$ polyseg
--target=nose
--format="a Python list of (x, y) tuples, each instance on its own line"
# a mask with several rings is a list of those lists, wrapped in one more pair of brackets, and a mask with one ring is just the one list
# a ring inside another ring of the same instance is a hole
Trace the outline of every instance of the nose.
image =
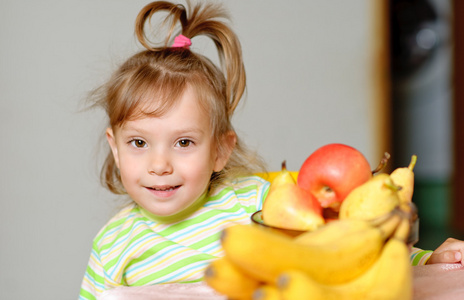
[(156, 151), (156, 153), (151, 153), (148, 168), (148, 173), (152, 175), (158, 175), (158, 176), (171, 174), (173, 170), (173, 168), (169, 154), (160, 151)]

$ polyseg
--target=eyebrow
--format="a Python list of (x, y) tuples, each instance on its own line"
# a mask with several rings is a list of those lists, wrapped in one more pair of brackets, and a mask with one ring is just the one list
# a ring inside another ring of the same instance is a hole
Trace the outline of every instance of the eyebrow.
[(178, 135), (181, 135), (187, 133), (203, 134), (205, 133), (204, 130), (202, 130), (198, 128), (182, 128), (184, 129), (175, 130), (174, 133)]
[[(178, 129), (172, 132), (176, 135), (189, 134), (187, 133), (203, 134), (206, 132), (205, 131), (199, 128), (193, 127), (188, 127), (184, 128)], [(132, 126), (122, 125), (120, 129), (127, 131), (133, 131), (141, 134), (145, 134), (150, 132), (151, 131), (141, 128)]]

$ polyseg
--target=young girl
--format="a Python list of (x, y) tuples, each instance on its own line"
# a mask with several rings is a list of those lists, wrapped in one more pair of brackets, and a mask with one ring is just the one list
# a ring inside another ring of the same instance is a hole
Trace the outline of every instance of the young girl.
[[(166, 2), (152, 2), (142, 9), (136, 20), (136, 36), (146, 50), (132, 56), (117, 70), (108, 83), (98, 90), (97, 104), (105, 109), (109, 118), (109, 127), (105, 133), (111, 149), (102, 171), (104, 182), (109, 190), (117, 194), (127, 194), (132, 202), (108, 222), (95, 238), (88, 267), (81, 288), (80, 299), (96, 299), (104, 290), (123, 285), (136, 286), (164, 283), (183, 283), (201, 281), (205, 267), (210, 261), (222, 255), (219, 239), (220, 231), (233, 223), (249, 223), (251, 214), (260, 209), (269, 183), (259, 177), (247, 175), (264, 170), (262, 161), (242, 145), (231, 124), (231, 117), (241, 98), (245, 88), (245, 75), (239, 40), (223, 20), (226, 14), (219, 6), (197, 4), (192, 9)], [(222, 68), (218, 68), (207, 58), (190, 50), (191, 39), (201, 35), (211, 38), (217, 48)], [(169, 27), (164, 46), (153, 47), (147, 38), (151, 16), (168, 12), (164, 22)], [(177, 24), (181, 25), (181, 34), (174, 35)]]
[[(246, 149), (238, 138), (231, 124), (231, 117), (241, 98), (245, 88), (245, 75), (239, 40), (224, 20), (227, 14), (218, 6), (209, 4), (186, 7), (166, 2), (152, 2), (142, 9), (136, 20), (136, 37), (146, 49), (129, 58), (115, 73), (106, 84), (96, 91), (96, 104), (106, 109), (110, 126), (105, 130), (110, 150), (102, 171), (102, 177), (107, 188), (114, 193), (128, 196), (131, 202), (107, 223), (96, 236), (88, 265), (81, 288), (80, 299), (95, 299), (106, 290), (119, 286), (138, 286), (165, 283), (185, 283), (201, 281), (207, 264), (222, 255), (219, 238), (222, 229), (235, 223), (250, 224), (250, 215), (260, 209), (269, 185), (266, 181), (250, 174), (264, 171), (262, 160)], [(217, 48), (221, 64), (220, 69), (204, 56), (190, 50), (191, 39), (201, 35), (211, 38)], [(150, 20), (155, 13), (165, 15), (164, 24), (168, 28), (163, 46), (153, 46), (148, 38)], [(435, 262), (443, 261), (438, 255)], [(179, 24), (181, 34), (176, 33)]]

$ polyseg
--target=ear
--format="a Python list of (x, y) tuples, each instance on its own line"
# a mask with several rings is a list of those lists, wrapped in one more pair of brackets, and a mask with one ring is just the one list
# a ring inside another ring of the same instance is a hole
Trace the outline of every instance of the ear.
[(119, 160), (117, 146), (113, 130), (111, 129), (113, 128), (107, 128), (106, 131), (106, 136), (108, 143), (110, 147), (117, 167), (119, 168)]
[(222, 139), (222, 141), (223, 145), (217, 147), (217, 155), (213, 171), (217, 172), (221, 171), (224, 168), (228, 161), (231, 154), (235, 147), (237, 141), (237, 137), (235, 132), (231, 130), (226, 133)]

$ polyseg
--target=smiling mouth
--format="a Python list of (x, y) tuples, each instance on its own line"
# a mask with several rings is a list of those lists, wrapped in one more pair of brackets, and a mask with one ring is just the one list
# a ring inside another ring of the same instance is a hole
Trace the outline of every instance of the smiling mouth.
[(154, 191), (163, 192), (168, 192), (173, 191), (179, 188), (181, 186), (158, 186), (156, 187), (146, 187), (149, 189)]

